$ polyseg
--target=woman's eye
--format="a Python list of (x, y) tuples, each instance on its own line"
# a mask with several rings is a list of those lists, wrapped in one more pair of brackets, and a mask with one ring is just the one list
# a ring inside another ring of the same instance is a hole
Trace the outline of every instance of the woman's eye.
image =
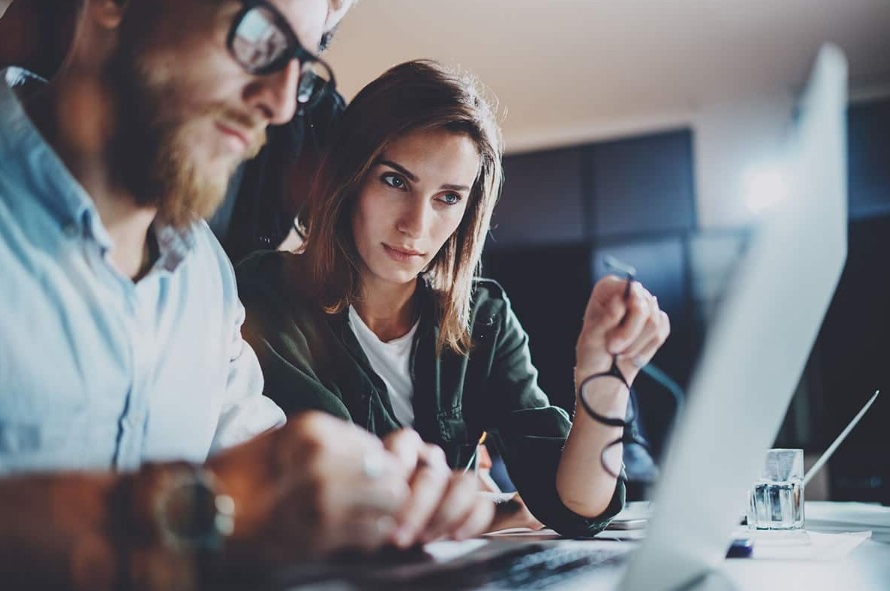
[(381, 178), (383, 182), (390, 186), (394, 188), (401, 189), (405, 189), (405, 183), (403, 179), (398, 175), (393, 173), (384, 173)]
[(456, 205), (461, 201), (462, 197), (455, 193), (447, 193), (438, 198), (440, 201), (448, 205)]

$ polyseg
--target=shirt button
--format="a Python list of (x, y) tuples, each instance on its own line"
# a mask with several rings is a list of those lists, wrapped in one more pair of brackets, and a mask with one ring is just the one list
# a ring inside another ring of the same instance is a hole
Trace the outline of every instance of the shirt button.
[(67, 224), (63, 228), (63, 232), (67, 237), (72, 238), (77, 237), (79, 233), (79, 230), (76, 224), (72, 222)]

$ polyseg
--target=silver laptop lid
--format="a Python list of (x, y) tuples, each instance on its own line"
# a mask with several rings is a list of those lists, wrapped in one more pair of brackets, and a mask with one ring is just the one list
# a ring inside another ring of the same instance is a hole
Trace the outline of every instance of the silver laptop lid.
[(699, 577), (723, 559), (732, 534), (746, 506), (749, 487), (756, 480), (766, 450), (772, 445), (833, 295), (845, 261), (847, 249), (846, 136), (846, 61), (840, 50), (832, 46), (822, 47), (802, 99), (799, 121), (790, 138), (789, 196), (761, 215), (747, 253), (734, 276), (711, 326), (689, 390), (688, 404), (678, 420), (665, 453), (661, 478), (653, 495), (655, 513), (645, 542), (632, 558), (622, 582), (621, 589), (655, 591), (676, 589)]

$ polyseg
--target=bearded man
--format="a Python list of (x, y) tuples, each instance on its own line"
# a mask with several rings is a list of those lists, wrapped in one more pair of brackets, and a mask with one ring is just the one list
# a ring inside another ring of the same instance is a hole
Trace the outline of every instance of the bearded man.
[(348, 0), (81, 0), (71, 49), (50, 84), (27, 84), (30, 74), (14, 67), (0, 72), (0, 282), (4, 307), (0, 317), (0, 581), (99, 590), (127, 584), (165, 588), (191, 587), (202, 556), (224, 554), (232, 565), (315, 557), (342, 548), (375, 548), (394, 541), (401, 524), (418, 509), (440, 530), (473, 534), (488, 527), (494, 507), (477, 501), (472, 480), (447, 470), (442, 453), (422, 443), (415, 432), (400, 432), (383, 442), (353, 426), (315, 414), (286, 419), (280, 409), (262, 395), (262, 378), (256, 357), (239, 333), (243, 314), (229, 260), (203, 220), (222, 200), (232, 172), (263, 146), (266, 127), (290, 121), (298, 108), (308, 108), (333, 87), (333, 73), (317, 55), (318, 47), (349, 6)]

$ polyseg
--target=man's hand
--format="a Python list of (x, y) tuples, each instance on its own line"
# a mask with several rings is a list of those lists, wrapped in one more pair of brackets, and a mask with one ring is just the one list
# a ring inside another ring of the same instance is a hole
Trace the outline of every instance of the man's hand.
[(391, 541), (402, 510), (409, 496), (408, 469), (394, 454), (386, 450), (378, 438), (351, 424), (322, 413), (310, 412), (293, 417), (285, 426), (214, 457), (209, 464), (236, 503), (235, 528), (227, 550), (232, 558), (255, 564), (316, 558), (340, 550), (373, 550)]
[(449, 470), (444, 454), (439, 447), (424, 443), (416, 432), (409, 430), (400, 430), (384, 438), (384, 446), (398, 457), (403, 466), (410, 474), (410, 496), (398, 516), (398, 526), (394, 539), (396, 545), (403, 548), (445, 537), (458, 540), (477, 535), (489, 529), (494, 515), (494, 505), (491, 499), (479, 496), (475, 476)]

